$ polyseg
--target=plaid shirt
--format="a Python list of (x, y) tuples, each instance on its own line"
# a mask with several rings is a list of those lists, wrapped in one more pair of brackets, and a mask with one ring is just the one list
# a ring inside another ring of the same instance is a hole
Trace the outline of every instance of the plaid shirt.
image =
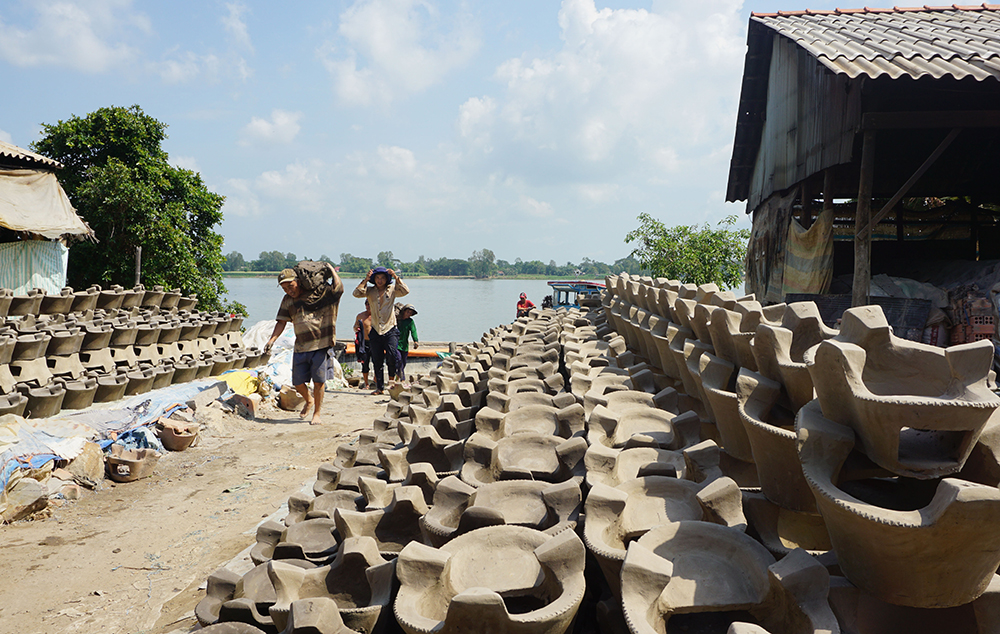
[(345, 290), (339, 276), (334, 275), (332, 292), (328, 292), (319, 306), (309, 310), (301, 300), (294, 300), (286, 294), (283, 298), (275, 318), (279, 321), (293, 322), (295, 338), (294, 352), (307, 352), (329, 348), (336, 343), (336, 323), (340, 298)]

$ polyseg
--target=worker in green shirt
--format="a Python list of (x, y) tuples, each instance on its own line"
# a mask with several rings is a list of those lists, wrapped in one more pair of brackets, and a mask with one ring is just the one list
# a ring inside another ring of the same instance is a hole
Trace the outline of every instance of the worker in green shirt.
[(400, 309), (397, 324), (399, 332), (399, 339), (398, 348), (400, 355), (400, 360), (397, 374), (399, 381), (406, 381), (405, 370), (409, 347), (409, 340), (412, 335), (413, 345), (414, 349), (419, 347), (417, 330), (413, 317), (418, 313), (412, 304), (405, 304)]

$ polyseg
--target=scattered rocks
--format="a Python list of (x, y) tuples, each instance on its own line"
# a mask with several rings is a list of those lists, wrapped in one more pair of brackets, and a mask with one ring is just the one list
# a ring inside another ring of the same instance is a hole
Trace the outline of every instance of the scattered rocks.
[(24, 478), (8, 489), (7, 496), (7, 506), (0, 514), (4, 522), (12, 522), (17, 521), (46, 508), (48, 501), (48, 491), (46, 487), (34, 479)]

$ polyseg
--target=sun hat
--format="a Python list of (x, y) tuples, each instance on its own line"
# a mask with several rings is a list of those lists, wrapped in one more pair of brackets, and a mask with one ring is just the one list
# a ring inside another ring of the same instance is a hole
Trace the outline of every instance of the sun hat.
[(412, 311), (413, 316), (418, 314), (418, 312), (412, 304), (404, 304), (400, 310), (400, 314), (401, 313), (406, 310), (408, 310)]
[[(391, 281), (389, 278), (389, 273), (387, 268), (379, 266), (372, 270), (372, 278), (378, 274), (385, 274), (387, 277), (387, 281)], [(369, 279), (369, 284), (374, 284), (374, 279)]]
[(280, 285), (286, 282), (293, 281), (297, 279), (297, 274), (293, 269), (289, 268), (285, 268), (279, 273), (278, 278), (278, 284)]

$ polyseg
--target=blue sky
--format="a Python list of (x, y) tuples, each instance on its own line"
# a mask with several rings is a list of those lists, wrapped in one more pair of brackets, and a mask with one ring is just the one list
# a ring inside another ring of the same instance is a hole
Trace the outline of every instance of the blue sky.
[(623, 238), (644, 210), (669, 225), (711, 223), (736, 213), (745, 227), (744, 204), (724, 204), (750, 11), (835, 8), (834, 2), (741, 2), (733, 0), (562, 0), (341, 0), (286, 3), (249, 1), (5, 0), (0, 5), (0, 78), (7, 89), (0, 103), (0, 138), (25, 147), (39, 137), (40, 126), (106, 106), (135, 104), (169, 126), (165, 146), (173, 163), (200, 172), (210, 189), (226, 196), (223, 251), (239, 251), (248, 257), (273, 249), (313, 258), (344, 253), (372, 257), (384, 249), (409, 262), (418, 256), (467, 258), (476, 249), (491, 248), (498, 257), (578, 262), (585, 257), (609, 262), (629, 254)]

